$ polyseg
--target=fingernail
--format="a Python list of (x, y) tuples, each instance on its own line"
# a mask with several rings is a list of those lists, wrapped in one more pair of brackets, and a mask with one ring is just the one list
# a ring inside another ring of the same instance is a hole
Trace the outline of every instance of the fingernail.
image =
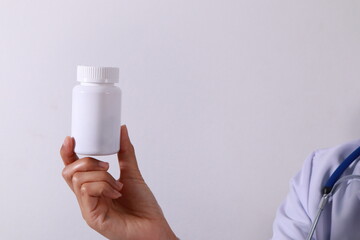
[(122, 194), (118, 191), (114, 191), (116, 198), (118, 198), (122, 196)]
[(118, 181), (116, 181), (116, 185), (120, 188), (118, 189), (122, 189), (123, 185), (124, 184)]
[(70, 137), (71, 140), (74, 145), (74, 148), (76, 146), (76, 142), (74, 137)]
[(64, 139), (63, 146), (67, 148), (68, 147), (70, 142), (68, 141), (70, 141), (70, 137), (68, 136)]
[(109, 163), (107, 162), (103, 162), (101, 161), (98, 163), (100, 167), (106, 169), (109, 165)]
[(128, 126), (124, 125), (124, 129), (126, 134), (126, 136), (128, 136), (128, 132), (127, 127)]

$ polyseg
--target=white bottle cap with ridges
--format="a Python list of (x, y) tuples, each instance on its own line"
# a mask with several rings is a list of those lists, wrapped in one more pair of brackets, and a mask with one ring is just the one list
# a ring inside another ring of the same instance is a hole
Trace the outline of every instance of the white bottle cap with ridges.
[(77, 81), (81, 82), (90, 83), (118, 83), (119, 81), (119, 68), (113, 67), (104, 67), (84, 66), (78, 66), (77, 69)]

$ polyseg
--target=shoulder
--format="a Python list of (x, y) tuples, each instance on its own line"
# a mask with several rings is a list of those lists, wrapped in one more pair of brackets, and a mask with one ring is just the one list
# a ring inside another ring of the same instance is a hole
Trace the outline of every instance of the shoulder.
[(315, 151), (314, 150), (313, 156), (313, 160), (312, 158), (313, 163), (317, 164), (320, 166), (330, 166), (334, 164), (336, 164), (335, 165), (340, 163), (350, 154), (358, 147), (360, 146), (360, 139), (355, 140), (351, 141), (329, 148), (320, 149)]
[(360, 146), (360, 139), (350, 141), (330, 148), (326, 148), (317, 150), (312, 153), (310, 157), (305, 161), (302, 171), (310, 170), (311, 175), (317, 175), (322, 178), (323, 178), (322, 183), (324, 183), (327, 179), (345, 158), (348, 156), (356, 149)]
[[(324, 148), (313, 151), (307, 158), (304, 163), (301, 170), (299, 172), (292, 180), (297, 180), (301, 174), (304, 178), (304, 175), (309, 178), (314, 175), (320, 175), (325, 178), (330, 176), (331, 174), (346, 157), (350, 154), (357, 148), (360, 146), (360, 139), (355, 140), (351, 141), (332, 147), (328, 148)], [(310, 181), (313, 179), (307, 179)]]
[[(321, 189), (325, 182), (342, 161), (360, 145), (360, 139), (359, 139), (329, 148), (320, 149), (311, 153), (305, 161), (301, 170), (291, 179), (289, 192), (286, 198), (278, 209), (273, 226), (273, 239), (305, 239), (314, 217), (316, 213), (321, 196), (322, 196)], [(352, 174), (356, 171), (360, 172), (360, 168), (359, 166), (358, 171), (354, 165), (349, 168), (345, 174)]]
[[(305, 161), (302, 168), (299, 172), (291, 181), (292, 187), (303, 193), (299, 195), (301, 197), (310, 215), (314, 214), (313, 212), (317, 210), (319, 199), (320, 201), (322, 187), (341, 162), (357, 148), (360, 146), (360, 139), (351, 141), (329, 148), (319, 149), (313, 152)], [(351, 167), (343, 174), (351, 174), (354, 172), (355, 168)]]

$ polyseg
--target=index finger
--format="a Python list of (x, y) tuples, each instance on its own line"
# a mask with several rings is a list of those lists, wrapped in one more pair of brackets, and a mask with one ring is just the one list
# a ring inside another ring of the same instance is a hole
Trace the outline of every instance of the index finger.
[(75, 141), (73, 137), (71, 137), (67, 136), (65, 139), (63, 144), (60, 150), (60, 154), (65, 166), (69, 165), (70, 164), (79, 159), (75, 152), (74, 153)]

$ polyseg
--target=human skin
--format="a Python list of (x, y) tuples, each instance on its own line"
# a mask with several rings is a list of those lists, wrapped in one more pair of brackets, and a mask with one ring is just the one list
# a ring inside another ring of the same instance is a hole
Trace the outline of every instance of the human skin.
[(60, 150), (60, 154), (63, 160), (65, 166), (62, 172), (63, 177), (71, 189), (75, 194), (83, 217), (89, 226), (107, 238), (113, 240), (172, 240), (178, 239), (171, 229), (164, 216), (160, 207), (150, 189), (145, 182), (139, 170), (135, 154), (134, 148), (129, 138), (127, 128), (124, 124), (121, 128), (120, 145), (120, 150), (117, 154), (120, 168), (120, 178), (116, 180), (107, 172), (109, 164), (90, 157), (78, 158), (74, 151), (75, 143), (74, 139), (70, 137), (66, 137)]

